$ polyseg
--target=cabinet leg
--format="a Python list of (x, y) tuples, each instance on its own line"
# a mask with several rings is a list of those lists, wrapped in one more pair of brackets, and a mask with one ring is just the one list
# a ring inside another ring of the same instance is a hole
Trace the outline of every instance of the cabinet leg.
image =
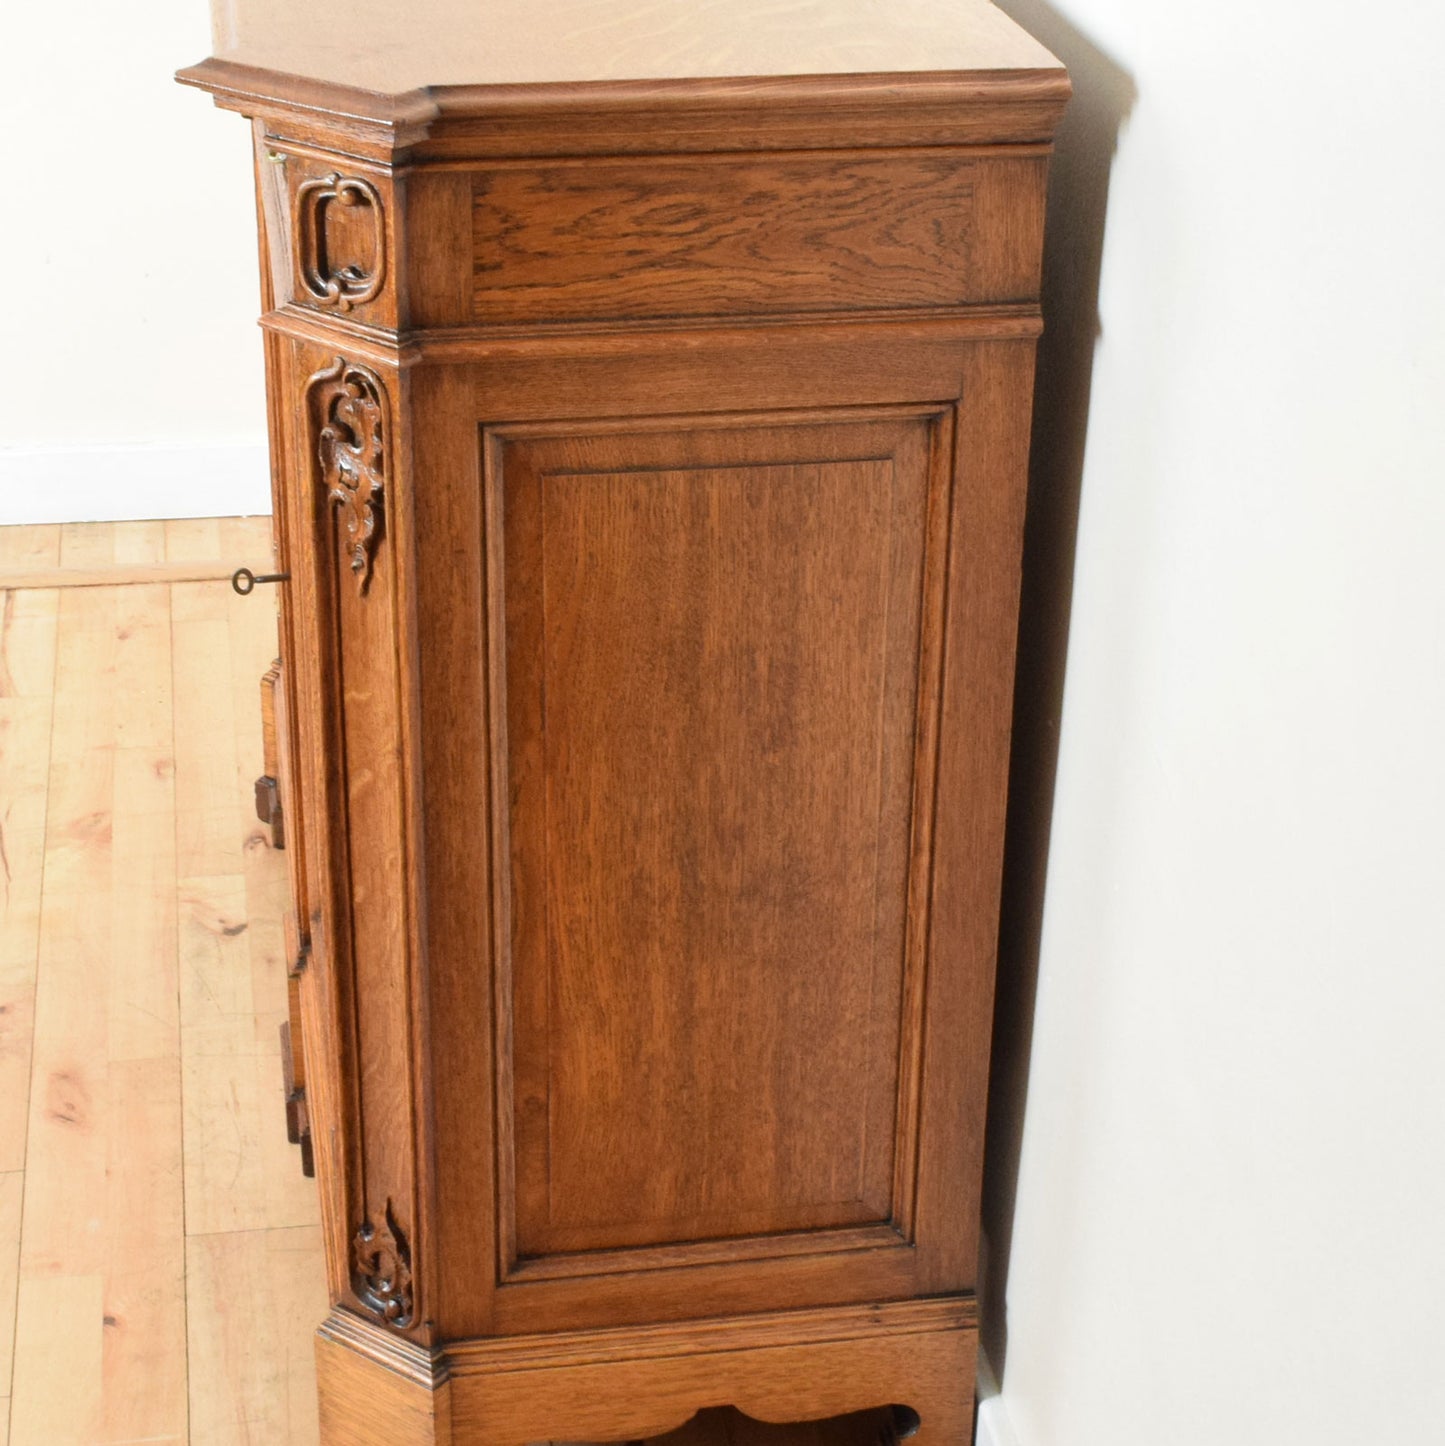
[(317, 1334), (316, 1355), (321, 1446), (452, 1446), (449, 1383), (424, 1349), (389, 1339), (377, 1329), (335, 1311)]

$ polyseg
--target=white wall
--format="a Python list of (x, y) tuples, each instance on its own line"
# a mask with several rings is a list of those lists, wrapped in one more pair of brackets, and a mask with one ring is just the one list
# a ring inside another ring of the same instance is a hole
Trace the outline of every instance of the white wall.
[(1082, 90), (1109, 67), (1069, 38), (1071, 25), (1130, 76), (1137, 97), (1120, 139), (1109, 195), (1032, 1053), (1007, 1283), (1002, 1395), (987, 1407), (984, 1437), (1026, 1446), (1422, 1446), (1445, 1439), (1445, 339), (1445, 108), (1442, 103), (1445, 12), (1435, 0), (1371, 7), (1314, 0), (1174, 5), (1145, 0), (1003, 0), (1080, 68)]
[(149, 0), (144, 4), (47, 5), (13, 0), (0, 10), (0, 50), (6, 60), (0, 114), (7, 145), (4, 220), (0, 228), (0, 275), (5, 276), (5, 344), (0, 350), (0, 523), (269, 512), (257, 271), (247, 125), (170, 80), (172, 71), (211, 52), (205, 0)]

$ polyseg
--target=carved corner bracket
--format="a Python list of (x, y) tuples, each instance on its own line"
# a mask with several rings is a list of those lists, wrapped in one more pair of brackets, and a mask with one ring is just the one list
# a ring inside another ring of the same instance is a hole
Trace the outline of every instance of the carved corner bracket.
[[(384, 213), (381, 195), (369, 181), (332, 172), (323, 177), (306, 180), (297, 187), (293, 203), (293, 225), (298, 289), (320, 304), (333, 306), (344, 312), (375, 299), (384, 283), (386, 267)], [(345, 263), (336, 266), (327, 243), (327, 212), (333, 205), (351, 210), (369, 210), (373, 228), (369, 264)]]
[(363, 1222), (352, 1240), (352, 1285), (358, 1300), (386, 1324), (398, 1329), (406, 1329), (413, 1323), (414, 1317), (410, 1247), (406, 1236), (396, 1219), (390, 1199), (387, 1199), (379, 1225), (368, 1219)]
[(378, 375), (366, 367), (337, 356), (331, 366), (311, 376), (305, 390), (311, 404), (319, 477), (330, 503), (340, 508), (345, 524), (345, 539), (351, 569), (363, 594), (370, 579), (374, 552), (381, 535), (386, 478), (387, 406), (385, 386)]

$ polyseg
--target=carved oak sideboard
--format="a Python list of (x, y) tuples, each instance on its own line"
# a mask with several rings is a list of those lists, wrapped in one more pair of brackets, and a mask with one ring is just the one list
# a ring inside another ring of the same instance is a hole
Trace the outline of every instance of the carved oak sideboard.
[(918, 1413), (920, 1442), (966, 1442), (972, 1413), (978, 1206), (1045, 180), (1052, 132), (1069, 87), (1059, 63), (983, 0), (757, 0), (354, 3), (235, 0), (218, 15), (218, 54), (180, 76), (253, 120), (283, 661), (276, 683), (279, 795), (296, 907), (288, 928), (300, 1003), (293, 1053), (304, 1082), (334, 1307), (317, 1338), (323, 1438), (329, 1445), (619, 1440), (658, 1435), (719, 1404), (767, 1421), (805, 1421), (897, 1403)]

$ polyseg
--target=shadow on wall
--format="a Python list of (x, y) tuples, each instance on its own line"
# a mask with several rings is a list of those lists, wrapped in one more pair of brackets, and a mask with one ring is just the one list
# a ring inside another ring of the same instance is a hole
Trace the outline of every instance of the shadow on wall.
[(1038, 354), (1025, 542), (996, 1005), (983, 1191), (983, 1226), (987, 1247), (982, 1293), (982, 1342), (1001, 1381), (1007, 1349), (1006, 1295), (1031, 1046), (1072, 591), (1075, 547), (1095, 345), (1099, 335), (1098, 298), (1110, 170), (1119, 133), (1137, 95), (1131, 77), (1044, 0), (997, 0), (998, 6), (1052, 50), (1070, 70), (1075, 93), (1060, 124), (1050, 176), (1042, 292), (1045, 327)]

